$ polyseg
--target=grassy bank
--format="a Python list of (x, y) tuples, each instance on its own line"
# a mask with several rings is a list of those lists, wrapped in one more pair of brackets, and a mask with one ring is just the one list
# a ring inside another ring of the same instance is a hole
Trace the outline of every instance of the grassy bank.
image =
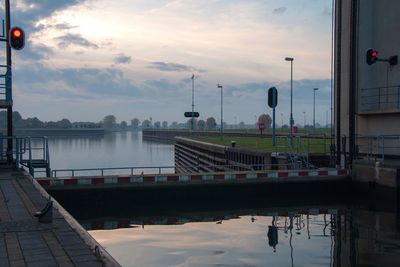
[[(268, 137), (225, 137), (222, 139), (219, 137), (194, 137), (193, 139), (200, 141), (223, 145), (227, 146), (231, 146), (231, 142), (234, 141), (236, 142), (236, 147), (241, 148), (253, 149), (269, 151), (276, 151), (272, 144), (272, 138)], [(299, 151), (308, 151), (311, 153), (328, 153), (330, 148), (330, 142), (331, 142), (329, 138), (323, 139), (306, 138), (302, 138), (301, 144), (294, 139), (293, 143), (293, 147), (298, 148)], [(277, 138), (277, 151), (283, 151), (286, 145), (287, 139), (281, 139)]]

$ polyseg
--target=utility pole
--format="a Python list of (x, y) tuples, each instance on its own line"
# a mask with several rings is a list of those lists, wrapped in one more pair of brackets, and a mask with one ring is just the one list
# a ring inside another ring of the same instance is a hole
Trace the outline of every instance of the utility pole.
[(314, 88), (313, 91), (314, 95), (313, 93), (313, 100), (314, 98), (313, 103), (313, 130), (315, 134), (315, 94), (318, 89), (319, 88)]
[(217, 88), (220, 88), (221, 90), (221, 126), (220, 137), (222, 141), (223, 139), (223, 86), (219, 84), (218, 83)]
[(13, 142), (12, 138), (13, 134), (13, 126), (12, 115), (13, 111), (12, 104), (12, 75), (11, 68), (12, 64), (11, 59), (11, 47), (9, 43), (10, 38), (9, 34), (10, 34), (11, 23), (10, 14), (10, 0), (5, 0), (6, 24), (6, 66), (7, 70), (6, 75), (6, 91), (7, 113), (7, 138), (8, 136), (7, 145), (7, 160), (10, 165), (13, 161)]
[(192, 134), (193, 136), (194, 126), (194, 79), (195, 77), (193, 73), (191, 78), (192, 80), (192, 111), (191, 124), (191, 128)]

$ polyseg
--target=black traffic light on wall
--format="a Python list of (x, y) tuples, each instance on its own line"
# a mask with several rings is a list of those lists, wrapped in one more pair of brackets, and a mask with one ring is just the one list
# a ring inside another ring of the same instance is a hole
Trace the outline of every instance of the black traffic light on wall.
[(366, 55), (366, 61), (368, 65), (371, 65), (377, 62), (378, 60), (378, 56), (377, 58), (378, 53), (379, 52), (375, 50), (370, 48), (370, 49), (367, 50)]
[(21, 27), (14, 27), (10, 30), (9, 39), (9, 43), (12, 48), (16, 50), (22, 50), (25, 44), (25, 34)]
[(378, 51), (371, 48), (369, 48), (366, 52), (366, 62), (368, 65), (372, 65), (378, 61), (382, 62), (386, 62), (389, 63), (390, 66), (394, 66), (398, 64), (398, 56), (396, 55), (391, 56), (388, 58), (378, 58)]

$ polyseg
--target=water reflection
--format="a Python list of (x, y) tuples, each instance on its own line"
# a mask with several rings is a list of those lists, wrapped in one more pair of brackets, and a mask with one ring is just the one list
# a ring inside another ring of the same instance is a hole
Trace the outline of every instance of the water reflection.
[[(142, 132), (116, 132), (102, 135), (86, 136), (57, 136), (49, 137), (49, 144), (51, 160), (51, 169), (58, 169), (99, 168), (114, 167), (147, 166), (174, 166), (174, 150), (173, 145), (146, 141), (142, 141)], [(98, 172), (89, 172), (81, 175), (98, 175)]]
[(141, 216), (130, 218), (122, 218), (90, 219), (81, 221), (94, 237), (124, 266), (347, 266), (397, 266), (400, 261), (400, 247), (399, 218), (398, 213), (374, 211), (363, 208), (323, 207), (310, 207), (300, 212), (296, 209), (282, 210), (248, 210), (229, 212), (191, 213), (169, 216)]

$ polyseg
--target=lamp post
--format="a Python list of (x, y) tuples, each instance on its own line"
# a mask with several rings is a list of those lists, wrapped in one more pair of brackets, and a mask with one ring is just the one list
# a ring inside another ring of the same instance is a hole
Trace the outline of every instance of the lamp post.
[(193, 73), (191, 78), (192, 80), (192, 110), (191, 125), (191, 130), (193, 136), (194, 126), (194, 79), (195, 77)]
[(307, 112), (303, 111), (304, 119), (304, 129), (306, 125), (306, 113)]
[(223, 86), (219, 84), (217, 84), (217, 88), (220, 88), (221, 90), (221, 122), (220, 135), (221, 141), (223, 138)]
[(314, 95), (313, 96), (314, 101), (313, 106), (313, 129), (315, 133), (315, 94), (318, 89), (319, 88), (314, 88), (313, 91)]
[(289, 61), (291, 65), (291, 82), (290, 105), (290, 136), (292, 139), (293, 135), (293, 123), (294, 125), (293, 116), (293, 112), (292, 114), (293, 106), (293, 64), (294, 58), (290, 57), (286, 57), (285, 60), (285, 61)]

